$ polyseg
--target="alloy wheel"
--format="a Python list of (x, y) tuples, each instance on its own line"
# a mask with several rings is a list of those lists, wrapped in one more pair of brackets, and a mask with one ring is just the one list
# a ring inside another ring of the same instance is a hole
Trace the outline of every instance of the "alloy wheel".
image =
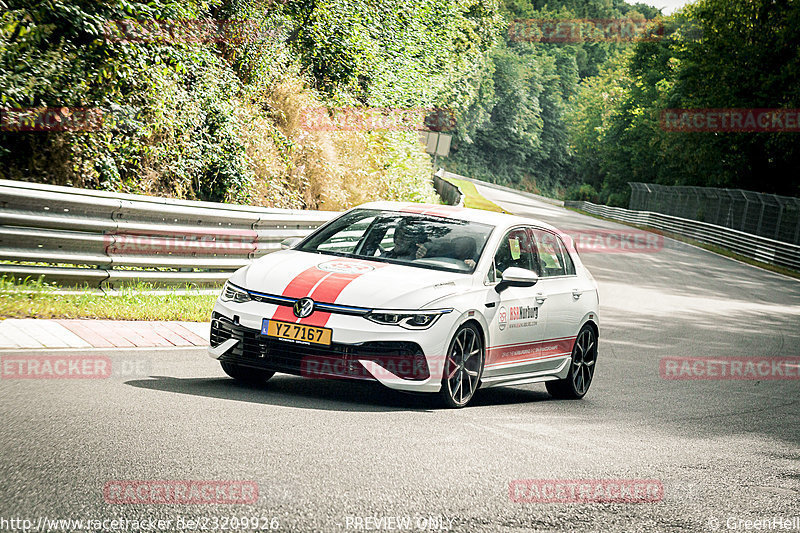
[(453, 407), (462, 407), (468, 403), (478, 387), (483, 364), (483, 348), (482, 341), (478, 333), (473, 327), (467, 326), (458, 331), (451, 345), (447, 358), (445, 381), (448, 397)]

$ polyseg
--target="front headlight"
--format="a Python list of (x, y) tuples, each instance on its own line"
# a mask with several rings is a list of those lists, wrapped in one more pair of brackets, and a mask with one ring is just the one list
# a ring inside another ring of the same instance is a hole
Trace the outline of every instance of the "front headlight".
[(427, 310), (414, 311), (386, 310), (374, 310), (364, 316), (365, 318), (376, 323), (384, 325), (398, 325), (407, 329), (427, 329), (433, 325), (441, 315), (453, 312), (452, 308), (447, 309)]
[(251, 300), (249, 293), (244, 289), (228, 282), (227, 281), (219, 298), (223, 301), (232, 301), (238, 303), (244, 303)]

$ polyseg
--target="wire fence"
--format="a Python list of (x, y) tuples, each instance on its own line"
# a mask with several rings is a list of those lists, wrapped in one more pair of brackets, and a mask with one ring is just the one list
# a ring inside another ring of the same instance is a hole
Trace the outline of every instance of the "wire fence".
[(736, 189), (684, 186), (668, 186), (631, 182), (632, 193), (629, 206), (630, 210), (655, 212), (704, 222), (792, 244), (800, 244), (800, 198), (789, 197)]
[(730, 250), (740, 255), (765, 263), (800, 271), (800, 246), (782, 242), (766, 237), (749, 234), (738, 230), (691, 219), (682, 218), (655, 212), (630, 210), (622, 208), (595, 204), (583, 201), (566, 201), (565, 206), (579, 209), (595, 215), (613, 219), (629, 224), (647, 227), (690, 238), (690, 239)]

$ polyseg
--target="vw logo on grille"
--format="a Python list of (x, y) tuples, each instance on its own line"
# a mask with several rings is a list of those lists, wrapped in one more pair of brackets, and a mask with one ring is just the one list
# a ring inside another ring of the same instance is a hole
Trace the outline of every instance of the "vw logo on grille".
[(314, 301), (310, 298), (305, 297), (298, 300), (294, 303), (293, 310), (295, 316), (299, 318), (304, 318), (309, 316), (313, 313), (314, 309)]

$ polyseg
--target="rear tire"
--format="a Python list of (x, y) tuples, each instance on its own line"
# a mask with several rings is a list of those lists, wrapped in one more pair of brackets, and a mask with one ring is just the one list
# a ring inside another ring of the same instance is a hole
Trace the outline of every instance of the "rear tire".
[(553, 397), (561, 399), (581, 399), (587, 393), (593, 377), (597, 355), (597, 337), (592, 327), (586, 323), (580, 331), (576, 339), (572, 354), (570, 368), (568, 375), (565, 379), (545, 382), (546, 389)]
[(466, 406), (473, 397), (479, 385), (483, 370), (485, 353), (482, 338), (480, 332), (474, 324), (466, 324), (458, 329), (451, 342), (445, 360), (440, 397), (445, 406), (449, 408), (461, 408)]
[(274, 374), (274, 372), (265, 370), (246, 367), (231, 363), (225, 362), (220, 362), (222, 368), (225, 373), (236, 380), (245, 383), (253, 385), (261, 385), (271, 378)]

